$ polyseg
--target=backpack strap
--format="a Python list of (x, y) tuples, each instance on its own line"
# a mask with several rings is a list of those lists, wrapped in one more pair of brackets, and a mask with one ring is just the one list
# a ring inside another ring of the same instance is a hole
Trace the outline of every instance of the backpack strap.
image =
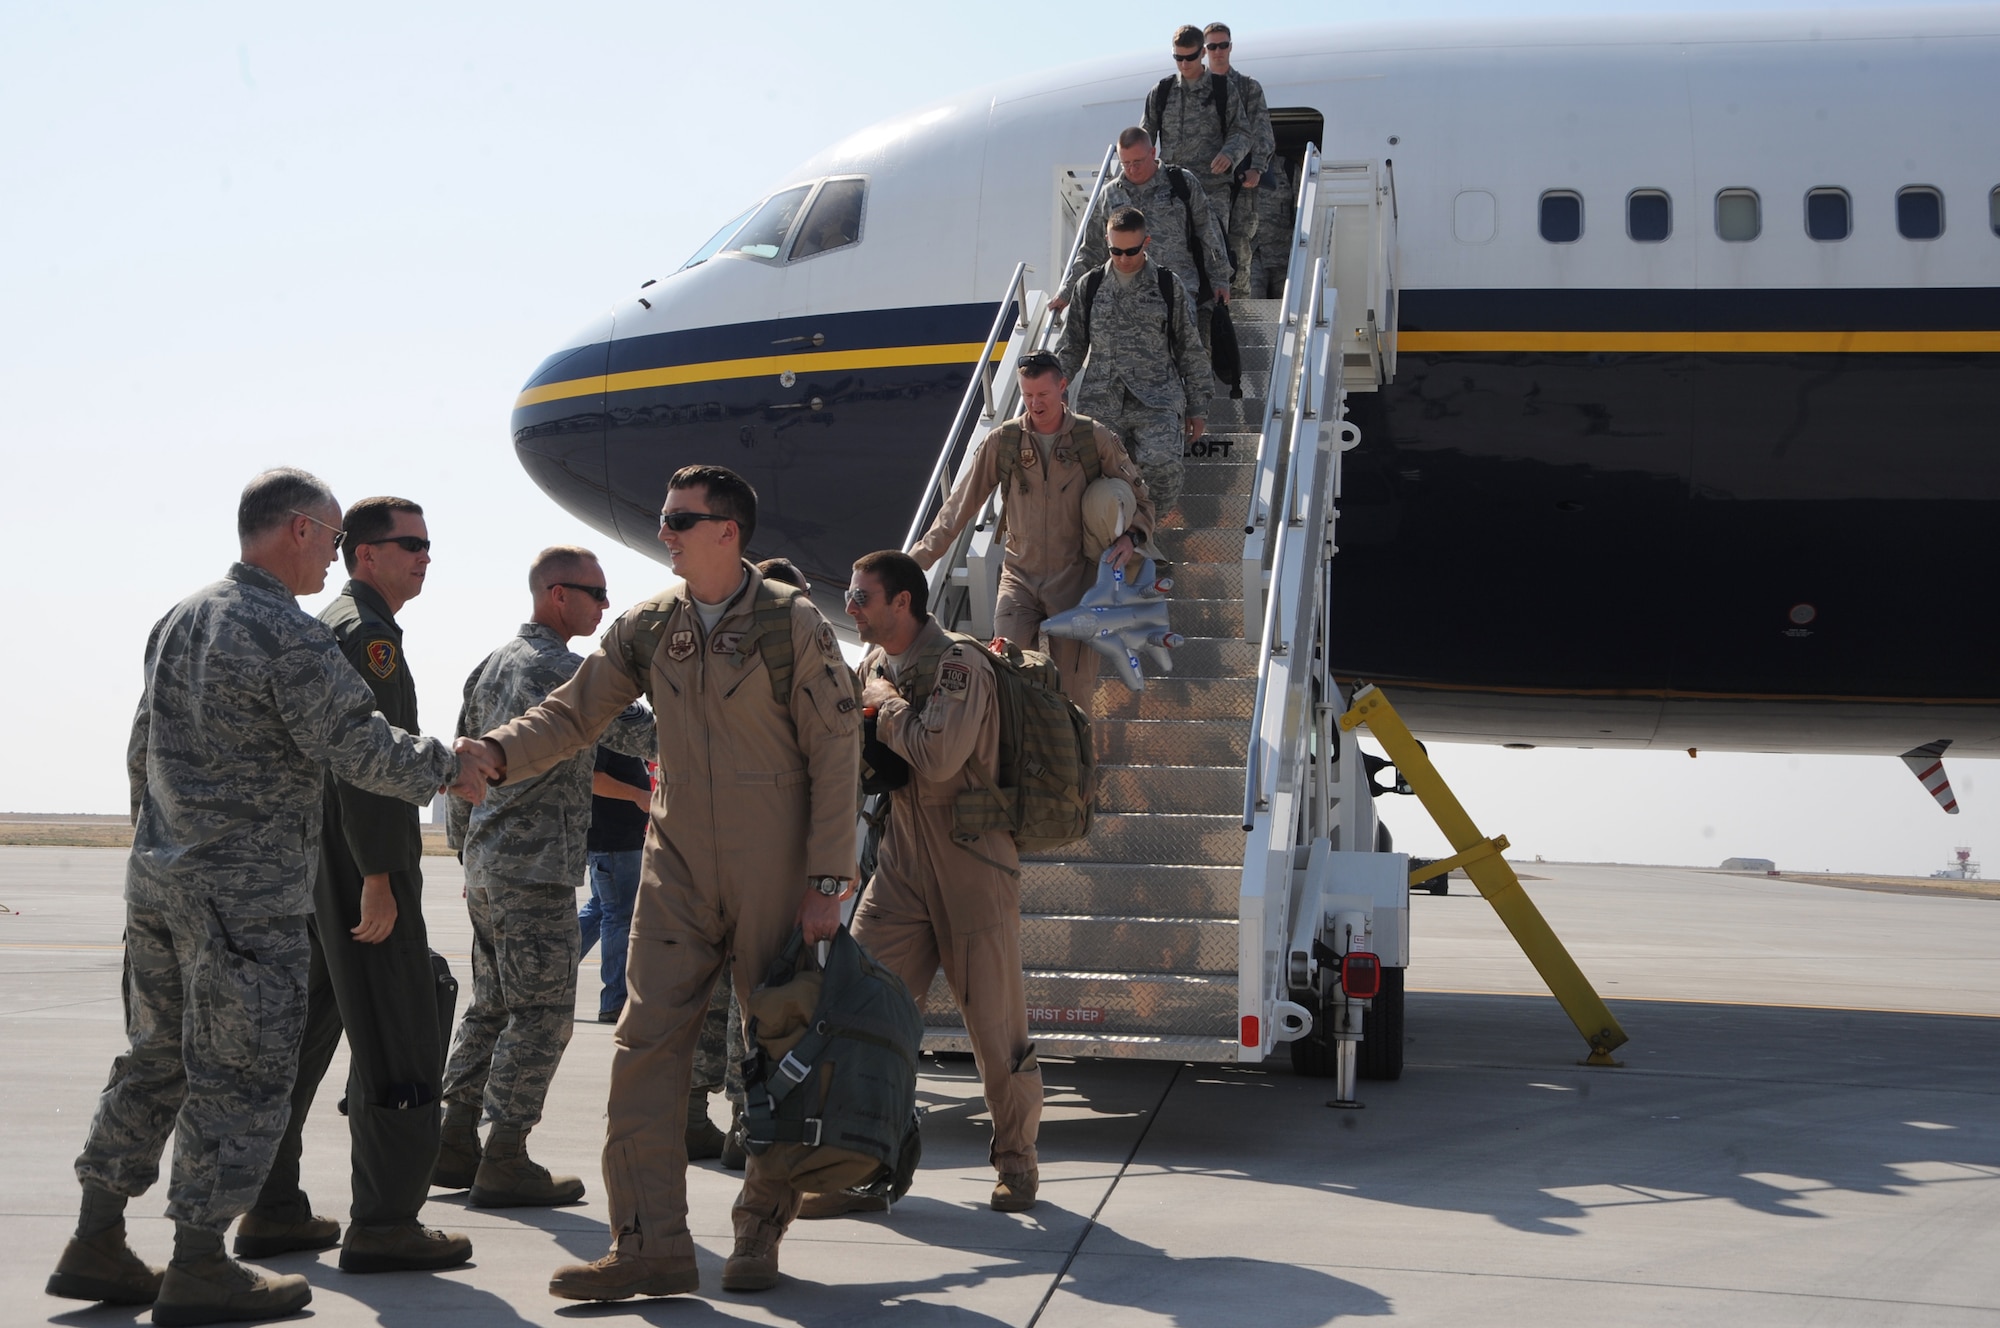
[(1229, 129), (1228, 105), (1229, 101), (1229, 81), (1226, 75), (1216, 75), (1212, 73), (1208, 76), (1212, 91), (1212, 101), (1217, 112), (1223, 137), (1227, 138)]
[(765, 580), (757, 588), (752, 607), (752, 626), (739, 640), (734, 653), (739, 665), (754, 651), (762, 651), (775, 702), (783, 708), (790, 705), (794, 664), (794, 651), (791, 630), (792, 601), (803, 592), (787, 584)]
[(1175, 330), (1175, 315), (1180, 284), (1176, 275), (1163, 266), (1156, 266), (1160, 291), (1165, 307), (1165, 329), (1170, 351), (1177, 373), (1181, 352), (1180, 340)]
[(1085, 474), (1086, 483), (1095, 482), (1103, 473), (1102, 459), (1099, 453), (1095, 432), (1096, 421), (1080, 416), (1074, 416), (1070, 434), (1071, 442), (1076, 451), (1079, 463)]
[(1163, 127), (1163, 121), (1166, 99), (1178, 75), (1172, 74), (1161, 79), (1149, 93), (1146, 100), (1146, 120), (1154, 126), (1154, 134), (1157, 139)]
[(633, 677), (637, 680), (649, 701), (654, 701), (651, 668), (665, 632), (665, 624), (674, 615), (685, 596), (682, 588), (678, 587), (638, 606), (632, 632), (625, 642), (624, 660)]
[[(1005, 421), (989, 433), (989, 439), (998, 434), (996, 465), (1001, 502), (1000, 513), (994, 535), (995, 539), (1001, 538), (1007, 529), (1009, 508), (1013, 483), (1021, 473), (1020, 454), (1025, 436), (1025, 428), (1019, 417)], [(1029, 482), (1023, 475), (1019, 481), (1024, 491), (1028, 488)]]
[(1202, 235), (1197, 234), (1192, 201), (1192, 188), (1187, 171), (1181, 167), (1169, 164), (1163, 167), (1167, 175), (1170, 193), (1183, 204), (1189, 248), (1201, 289), (1196, 295), (1204, 303), (1213, 298), (1204, 252), (1205, 246)]

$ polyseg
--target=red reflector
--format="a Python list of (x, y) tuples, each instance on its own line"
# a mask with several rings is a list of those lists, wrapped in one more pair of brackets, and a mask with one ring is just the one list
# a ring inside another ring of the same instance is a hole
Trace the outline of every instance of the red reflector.
[(1241, 1045), (1248, 1047), (1256, 1047), (1261, 1045), (1259, 1017), (1254, 1015), (1246, 1015), (1241, 1017)]
[(1381, 966), (1379, 958), (1375, 954), (1356, 951), (1345, 956), (1341, 970), (1341, 984), (1345, 994), (1354, 999), (1371, 999), (1379, 993), (1381, 982)]

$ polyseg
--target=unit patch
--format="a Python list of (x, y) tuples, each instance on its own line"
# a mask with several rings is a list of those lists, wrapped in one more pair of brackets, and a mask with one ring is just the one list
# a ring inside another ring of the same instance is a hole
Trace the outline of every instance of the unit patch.
[(856, 703), (852, 697), (843, 697), (837, 703), (836, 708), (838, 712), (843, 713), (851, 712), (855, 708)]
[(970, 676), (969, 666), (965, 664), (946, 662), (939, 669), (936, 691), (952, 700), (962, 700), (969, 686)]
[(379, 639), (367, 643), (366, 654), (370, 669), (378, 678), (387, 679), (393, 674), (396, 666), (396, 648), (393, 642)]
[(695, 651), (695, 633), (687, 628), (673, 632), (667, 650), (669, 657), (676, 662), (686, 661)]
[(830, 623), (822, 622), (818, 632), (818, 643), (823, 653), (832, 657), (839, 658), (839, 652), (834, 631)]
[(739, 631), (717, 633), (711, 639), (711, 653), (720, 654), (731, 654), (735, 652), (744, 634)]

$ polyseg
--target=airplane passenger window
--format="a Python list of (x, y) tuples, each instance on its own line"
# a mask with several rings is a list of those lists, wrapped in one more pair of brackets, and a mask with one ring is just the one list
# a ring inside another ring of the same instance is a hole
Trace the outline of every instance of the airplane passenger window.
[(1912, 186), (1899, 191), (1897, 198), (1897, 216), (1899, 233), (1905, 238), (1916, 240), (1937, 239), (1943, 230), (1941, 194), (1934, 187)]
[(733, 218), (723, 226), (691, 257), (682, 265), (680, 270), (685, 270), (701, 264), (715, 255), (750, 215), (750, 211), (746, 210)]
[(1632, 240), (1646, 243), (1661, 242), (1667, 239), (1671, 231), (1671, 206), (1669, 194), (1658, 190), (1638, 190), (1628, 196), (1628, 234)]
[(1806, 229), (1810, 238), (1817, 241), (1839, 241), (1847, 238), (1851, 231), (1849, 195), (1842, 189), (1829, 187), (1810, 190), (1806, 197)]
[(802, 223), (790, 257), (795, 260), (856, 244), (859, 239), (866, 182), (861, 179), (836, 179), (825, 182)]
[(1542, 195), (1540, 205), (1540, 233), (1545, 240), (1554, 243), (1571, 243), (1579, 239), (1582, 231), (1582, 199), (1577, 193), (1565, 191), (1551, 191)]
[(811, 185), (802, 185), (776, 194), (763, 205), (743, 228), (726, 246), (723, 252), (739, 252), (749, 257), (774, 260), (782, 250), (786, 239), (810, 190)]
[(1722, 240), (1734, 242), (1746, 242), (1756, 239), (1761, 229), (1760, 205), (1756, 191), (1747, 189), (1725, 189), (1716, 195), (1716, 233)]

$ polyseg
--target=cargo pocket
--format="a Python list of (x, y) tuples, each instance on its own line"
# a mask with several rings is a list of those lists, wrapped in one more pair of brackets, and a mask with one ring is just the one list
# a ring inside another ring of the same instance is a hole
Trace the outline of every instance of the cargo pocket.
[[(189, 1043), (197, 1058), (210, 1068), (254, 1075), (269, 1074), (275, 1062), (295, 1060), (304, 1030), (306, 964), (278, 961), (259, 954), (229, 932), (230, 924), (211, 914), (208, 933), (198, 954), (189, 994)], [(236, 921), (239, 937), (265, 924)], [(291, 947), (278, 947), (289, 961)]]

